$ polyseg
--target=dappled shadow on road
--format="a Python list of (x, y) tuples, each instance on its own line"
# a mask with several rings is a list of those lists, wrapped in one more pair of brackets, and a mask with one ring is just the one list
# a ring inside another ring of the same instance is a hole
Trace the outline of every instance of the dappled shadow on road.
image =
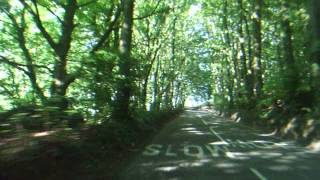
[(241, 124), (226, 120), (216, 115), (206, 111), (189, 111), (182, 116), (176, 121), (182, 121), (177, 123), (170, 131), (166, 132), (165, 137), (157, 139), (153, 143), (146, 146), (140, 157), (138, 157), (135, 163), (123, 175), (120, 179), (169, 179), (176, 180), (195, 179), (199, 180), (212, 179), (289, 179), (316, 179), (320, 174), (317, 170), (317, 165), (320, 159), (319, 153), (313, 152), (290, 141), (285, 141), (275, 137), (270, 133), (262, 132), (258, 130), (253, 130)]
[(218, 177), (231, 178), (235, 175), (241, 179), (257, 179), (256, 171), (262, 174), (266, 177), (273, 177), (277, 179), (315, 179), (319, 176), (316, 171), (317, 167), (317, 163), (320, 159), (319, 154), (308, 151), (302, 148), (293, 147), (289, 144), (285, 143), (280, 144), (278, 143), (271, 144), (270, 142), (251, 142), (253, 141), (237, 143), (216, 141), (208, 144), (193, 144), (185, 142), (184, 144), (150, 144), (143, 153), (143, 160), (132, 169), (130, 177), (140, 171), (139, 179), (198, 179), (196, 177), (200, 177), (199, 179), (209, 179), (213, 177)]

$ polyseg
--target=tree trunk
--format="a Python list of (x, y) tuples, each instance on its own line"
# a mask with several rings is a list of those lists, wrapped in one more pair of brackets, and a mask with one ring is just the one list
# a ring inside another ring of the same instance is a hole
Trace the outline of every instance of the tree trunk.
[(262, 12), (263, 0), (255, 0), (254, 6), (253, 23), (253, 31), (254, 29), (253, 36), (255, 41), (253, 46), (254, 50), (253, 57), (253, 68), (254, 86), (255, 98), (259, 98), (261, 96), (262, 92), (263, 83), (262, 74)]
[(118, 92), (117, 92), (115, 105), (113, 113), (113, 117), (118, 120), (126, 122), (131, 119), (130, 107), (131, 87), (131, 75), (130, 71), (131, 65), (131, 60), (132, 38), (133, 16), (134, 8), (134, 0), (124, 0), (122, 5), (123, 7), (124, 19), (122, 25), (121, 35), (121, 39), (119, 47), (119, 56), (120, 60), (119, 65), (119, 71), (121, 78), (118, 83)]
[(231, 76), (231, 71), (230, 69), (232, 68), (228, 67), (227, 68), (227, 80), (228, 78), (227, 84), (228, 98), (229, 96), (228, 100), (229, 100), (228, 108), (233, 108), (234, 106), (234, 80)]
[(54, 50), (56, 54), (58, 59), (55, 61), (53, 78), (53, 82), (51, 88), (51, 96), (59, 96), (64, 97), (66, 94), (67, 89), (71, 83), (75, 81), (75, 76), (67, 74), (67, 63), (68, 59), (67, 58), (69, 51), (71, 47), (72, 35), (74, 28), (75, 28), (74, 19), (75, 14), (78, 7), (77, 2), (76, 0), (69, 0), (66, 2), (68, 2), (65, 8), (65, 13), (63, 22), (62, 27), (62, 34), (59, 40), (59, 41), (54, 48)]
[(253, 65), (252, 40), (251, 34), (249, 26), (248, 18), (245, 16), (244, 15), (245, 27), (246, 34), (248, 45), (247, 43), (248, 55), (248, 66), (247, 66), (249, 70), (246, 75), (245, 80), (245, 84), (247, 96), (247, 100), (248, 98), (249, 100), (253, 97), (254, 93), (254, 89), (253, 74)]
[(320, 87), (320, 22), (320, 13), (319, 8), (320, 10), (320, 4), (319, 0), (310, 0), (310, 5), (311, 23), (310, 21), (312, 28), (312, 39), (311, 58), (313, 62), (313, 81), (312, 88), (314, 95), (315, 98), (313, 98), (315, 108), (319, 108), (320, 104), (320, 95), (319, 91)]
[[(68, 74), (67, 69), (68, 54), (71, 47), (72, 38), (72, 34), (75, 27), (74, 20), (75, 14), (79, 7), (76, 0), (66, 0), (65, 4), (60, 6), (64, 9), (63, 21), (62, 19), (60, 23), (61, 29), (61, 34), (58, 38), (57, 43), (54, 38), (53, 38), (45, 27), (43, 21), (41, 20), (40, 13), (38, 7), (39, 6), (38, 1), (32, 0), (31, 2), (33, 6), (32, 8), (25, 0), (18, 0), (31, 15), (35, 24), (38, 28), (41, 34), (53, 51), (55, 56), (55, 60), (53, 72), (51, 73), (52, 81), (50, 88), (50, 94), (52, 99), (65, 99), (66, 91), (69, 86), (75, 79), (77, 75), (75, 74), (72, 75)], [(60, 106), (65, 106), (64, 101)], [(59, 106), (57, 103), (54, 104)], [(47, 102), (50, 103), (50, 100)]]
[[(146, 106), (147, 94), (149, 79), (153, 65), (156, 60), (158, 56), (158, 53), (161, 47), (161, 45), (159, 45), (159, 47), (155, 50), (154, 55), (151, 60), (150, 64), (148, 64), (145, 76), (143, 83), (142, 91), (142, 95), (141, 99), (142, 107), (145, 111), (146, 110)], [(149, 59), (150, 57), (152, 55), (148, 56)]]
[[(246, 85), (247, 69), (247, 56), (245, 48), (245, 38), (243, 30), (244, 21), (245, 17), (244, 13), (243, 2), (242, 0), (238, 0), (238, 4), (240, 12), (240, 17), (238, 31), (239, 36), (240, 50), (240, 54), (241, 72), (241, 76), (242, 82), (243, 80)], [(244, 93), (247, 94), (247, 92)]]
[(160, 67), (161, 66), (160, 63), (159, 59), (157, 60), (157, 64), (156, 71), (154, 73), (153, 90), (153, 100), (151, 109), (154, 111), (159, 111), (160, 109), (161, 98), (159, 92), (159, 86), (158, 82)]
[[(166, 88), (167, 90), (165, 93), (165, 103), (166, 109), (171, 110), (173, 107), (174, 86), (175, 78), (175, 68), (176, 50), (176, 27), (177, 19), (176, 15), (173, 19), (172, 26), (172, 30), (170, 46), (171, 55), (170, 56), (168, 82), (168, 88)], [(175, 13), (175, 9), (173, 9), (173, 13)], [(174, 2), (174, 7), (175, 5), (175, 0)]]
[(146, 77), (145, 78), (143, 82), (142, 91), (141, 99), (142, 109), (145, 110), (146, 110), (146, 106), (147, 94), (148, 85), (149, 75)]
[[(233, 93), (235, 98), (239, 98), (240, 92), (239, 90), (241, 89), (241, 73), (239, 73), (239, 68), (238, 57), (237, 59), (238, 55), (237, 49), (238, 49), (234, 43), (231, 47), (232, 52), (231, 56), (233, 64), (234, 78), (233, 78), (235, 82), (235, 86), (234, 91)], [(235, 99), (236, 101), (238, 100), (236, 99)]]
[(293, 47), (292, 36), (292, 32), (289, 20), (289, 13), (288, 15), (289, 6), (287, 2), (283, 2), (282, 6), (284, 10), (284, 14), (282, 15), (283, 19), (282, 21), (282, 25), (284, 32), (283, 41), (284, 61), (284, 68), (285, 66), (284, 73), (285, 79), (284, 86), (287, 90), (287, 97), (290, 101), (294, 100), (295, 93), (298, 86), (299, 79), (298, 75), (299, 73), (295, 65), (294, 51)]

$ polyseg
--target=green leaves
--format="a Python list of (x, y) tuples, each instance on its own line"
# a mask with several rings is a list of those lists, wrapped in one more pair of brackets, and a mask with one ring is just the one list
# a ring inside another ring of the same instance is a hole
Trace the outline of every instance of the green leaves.
[[(306, 2), (293, 2), (269, 0), (263, 2), (261, 25), (260, 31), (253, 16), (256, 9), (252, 1), (246, 0), (231, 1), (227, 0), (214, 0), (210, 1), (198, 0), (152, 0), (148, 1), (136, 0), (133, 14), (132, 45), (131, 57), (125, 56), (120, 57), (119, 46), (128, 42), (123, 41), (121, 34), (127, 12), (121, 9), (123, 1), (115, 0), (110, 1), (96, 0), (77, 0), (77, 7), (70, 8), (72, 1), (62, 0), (51, 1), (47, 0), (27, 1), (24, 8), (18, 1), (0, 1), (2, 15), (0, 19), (0, 55), (12, 60), (11, 64), (0, 62), (1, 75), (0, 82), (2, 86), (0, 96), (9, 104), (16, 104), (20, 102), (40, 102), (36, 92), (42, 92), (47, 99), (56, 92), (60, 84), (62, 94), (75, 98), (74, 107), (79, 107), (89, 115), (102, 118), (105, 114), (109, 115), (116, 100), (115, 96), (120, 83), (127, 82), (124, 88), (131, 87), (130, 108), (145, 109), (168, 109), (180, 106), (189, 95), (202, 99), (215, 99), (216, 103), (224, 107), (248, 105), (257, 89), (257, 80), (262, 81), (264, 94), (257, 100), (269, 105), (273, 99), (287, 99), (290, 88), (285, 82), (298, 78), (297, 92), (308, 91), (314, 87), (310, 84), (320, 71), (317, 63), (311, 63), (308, 56), (320, 49), (317, 42), (313, 42), (314, 48), (309, 48), (310, 40), (308, 22), (310, 18)], [(294, 63), (291, 67), (286, 62), (286, 57), (289, 50), (283, 46), (290, 38)], [(257, 62), (259, 42), (262, 49), (261, 62)], [(292, 31), (290, 36), (285, 30), (283, 21)], [(258, 30), (261, 34), (261, 44), (258, 40)], [(128, 62), (129, 71), (122, 67)], [(34, 75), (30, 73), (33, 67)], [(287, 7), (283, 6), (287, 2)], [(73, 77), (77, 78), (74, 82)]]

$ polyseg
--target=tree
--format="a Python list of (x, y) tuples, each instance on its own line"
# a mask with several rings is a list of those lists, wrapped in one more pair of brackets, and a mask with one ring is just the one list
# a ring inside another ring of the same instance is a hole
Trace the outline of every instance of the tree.
[(254, 2), (253, 21), (253, 35), (254, 39), (253, 52), (253, 61), (251, 69), (253, 74), (253, 80), (254, 80), (252, 84), (255, 86), (251, 87), (254, 89), (255, 98), (260, 97), (262, 93), (263, 80), (262, 77), (262, 14), (263, 0), (255, 0)]
[(299, 72), (297, 68), (296, 69), (296, 64), (294, 55), (294, 51), (292, 39), (293, 34), (292, 33), (292, 28), (290, 24), (289, 16), (289, 6), (288, 2), (285, 1), (281, 2), (281, 3), (283, 11), (282, 14), (283, 20), (282, 18), (283, 37), (283, 42), (284, 62), (284, 68), (283, 70), (285, 78), (284, 82), (284, 86), (288, 89), (288, 100), (291, 101), (295, 99), (296, 93), (297, 89), (299, 86)]
[(119, 49), (119, 56), (120, 60), (119, 65), (119, 72), (120, 76), (117, 91), (116, 104), (114, 108), (113, 117), (117, 119), (122, 121), (126, 121), (131, 118), (130, 111), (130, 99), (132, 91), (132, 85), (131, 68), (132, 64), (131, 60), (132, 40), (133, 15), (134, 11), (134, 0), (126, 0), (122, 1), (122, 5), (124, 17), (122, 24), (121, 35)]
[(315, 96), (314, 101), (314, 106), (317, 111), (319, 111), (317, 108), (319, 104), (319, 101), (320, 95), (318, 90), (320, 86), (320, 36), (320, 26), (319, 22), (320, 18), (320, 13), (318, 8), (320, 8), (320, 2), (316, 0), (310, 0), (310, 6), (311, 22), (310, 22), (312, 29), (312, 39), (311, 58), (313, 70), (312, 71), (313, 79), (313, 83), (312, 88)]

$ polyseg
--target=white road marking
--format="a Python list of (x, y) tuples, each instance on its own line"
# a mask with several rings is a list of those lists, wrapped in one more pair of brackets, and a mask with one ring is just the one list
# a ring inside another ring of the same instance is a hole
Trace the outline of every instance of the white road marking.
[(223, 142), (229, 143), (221, 137), (214, 129), (213, 131), (213, 127), (210, 126), (209, 129), (211, 132), (212, 133), (217, 137), (220, 139), (218, 140), (221, 140)]
[(202, 119), (200, 119), (204, 125), (208, 125), (208, 123)]
[[(187, 156), (192, 157), (196, 157), (200, 159), (204, 157), (204, 152), (201, 146), (195, 145), (187, 145), (185, 146), (184, 147), (184, 154)], [(194, 149), (196, 151), (191, 152), (193, 151), (190, 149)]]
[(243, 148), (251, 148), (251, 146), (249, 146), (244, 142), (240, 140), (237, 140), (237, 142), (238, 142), (240, 147)]
[[(267, 180), (267, 178), (261, 174), (258, 170), (253, 168), (249, 168), (251, 171), (252, 172), (261, 180)], [(226, 141), (214, 130), (212, 126), (209, 127), (210, 132), (214, 134), (218, 139), (219, 137), (219, 140), (223, 142), (228, 142)], [(235, 157), (232, 153), (228, 148), (224, 146), (224, 149), (225, 147), (227, 157), (231, 158), (235, 158)], [(201, 118), (202, 123), (207, 126), (208, 124), (207, 122), (202, 119)]]
[(168, 147), (165, 154), (167, 156), (171, 156), (175, 157), (178, 155), (176, 153), (172, 152), (172, 145), (168, 145)]
[(253, 168), (250, 168), (251, 172), (252, 172), (261, 180), (266, 180), (268, 179), (264, 176), (257, 170)]
[[(212, 126), (209, 127), (210, 132), (216, 136), (221, 142), (227, 143), (227, 141), (226, 141), (215, 131), (214, 131)], [(224, 148), (226, 152), (225, 153), (227, 157), (231, 158), (235, 158), (234, 156), (227, 147), (223, 146), (223, 150)], [(203, 124), (207, 126), (208, 124), (208, 123), (201, 119), (201, 120), (203, 123)]]
[(219, 157), (219, 146), (210, 146), (210, 144), (206, 145), (205, 146), (210, 153), (211, 153), (212, 157)]
[(148, 156), (155, 156), (160, 154), (161, 152), (161, 148), (162, 150), (163, 145), (157, 144), (153, 144), (149, 145), (146, 147), (144, 153), (143, 151), (143, 155)]
[[(214, 127), (210, 126), (209, 128), (210, 132), (214, 134), (215, 136), (219, 138), (220, 141), (225, 142), (226, 142), (219, 134), (212, 129)], [(202, 119), (201, 118), (202, 123), (207, 126), (209, 124), (207, 122)]]

